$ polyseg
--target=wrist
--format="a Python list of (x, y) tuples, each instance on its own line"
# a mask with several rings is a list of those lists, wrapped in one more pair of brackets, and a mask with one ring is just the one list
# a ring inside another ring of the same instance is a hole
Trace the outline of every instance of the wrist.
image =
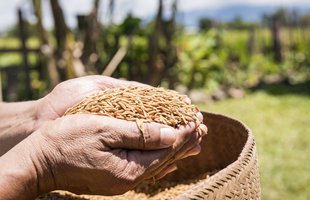
[(27, 155), (28, 151), (20, 147), (21, 145), (17, 145), (5, 154), (0, 157), (0, 177), (1, 175), (0, 184), (0, 199), (4, 198), (9, 199), (33, 199), (39, 194), (37, 186), (37, 176), (36, 171), (34, 167), (31, 163), (31, 159), (29, 155)]
[(18, 128), (20, 132), (24, 132), (29, 134), (33, 132), (35, 127), (35, 123), (36, 123), (38, 117), (37, 110), (37, 101), (27, 101), (25, 102), (4, 103), (0, 103), (0, 118), (3, 120), (0, 122), (4, 122), (6, 123), (1, 123), (0, 130), (0, 132), (4, 132), (14, 126), (14, 129)]
[[(41, 194), (49, 192), (56, 189), (55, 176), (55, 175), (52, 170), (53, 166), (50, 158), (51, 156), (50, 155), (52, 151), (50, 146), (48, 142), (46, 142), (44, 137), (42, 133), (38, 130), (30, 136), (28, 137), (26, 141), (30, 148), (32, 148), (30, 155), (32, 165), (36, 172), (37, 190), (39, 195), (40, 194)], [(50, 154), (47, 154), (46, 152), (47, 150)]]
[(0, 103), (0, 116), (1, 120), (0, 127), (0, 156), (8, 151), (17, 144), (36, 130), (37, 119), (37, 101), (27, 101), (29, 102), (7, 103)]
[[(49, 172), (45, 160), (44, 155), (40, 154), (42, 153), (40, 145), (37, 140), (33, 140), (32, 135), (21, 142), (5, 154), (0, 157), (0, 200), (3, 196), (7, 199), (35, 199), (39, 195), (51, 191), (55, 189), (53, 184), (53, 178)], [(33, 138), (35, 138), (41, 134), (39, 133)]]

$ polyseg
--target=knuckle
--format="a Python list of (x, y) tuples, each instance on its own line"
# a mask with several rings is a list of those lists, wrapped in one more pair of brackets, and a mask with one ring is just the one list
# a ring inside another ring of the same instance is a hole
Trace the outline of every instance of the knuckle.
[(140, 138), (141, 142), (139, 143), (141, 143), (143, 148), (145, 148), (149, 146), (152, 140), (151, 135), (152, 137), (152, 132), (151, 127), (149, 123), (146, 123), (145, 126), (145, 128), (143, 132), (140, 132)]
[(152, 122), (153, 123), (146, 123), (145, 128), (146, 126), (144, 133), (142, 133), (142, 138), (144, 146), (144, 148), (151, 149), (149, 148), (154, 148), (160, 145), (160, 130), (158, 126), (157, 128), (157, 124)]

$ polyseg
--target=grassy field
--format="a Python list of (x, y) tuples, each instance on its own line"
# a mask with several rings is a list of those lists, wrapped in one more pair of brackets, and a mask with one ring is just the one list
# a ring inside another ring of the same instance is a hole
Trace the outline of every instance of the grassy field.
[(259, 155), (259, 159), (262, 194), (262, 199), (271, 200), (286, 200), (284, 199), (305, 200), (310, 199), (310, 128), (310, 84), (303, 84), (305, 85), (285, 87), (281, 86), (273, 87), (251, 93), (242, 99), (234, 99), (199, 106), (204, 110), (225, 114), (229, 115), (241, 120), (251, 128), (255, 136)]

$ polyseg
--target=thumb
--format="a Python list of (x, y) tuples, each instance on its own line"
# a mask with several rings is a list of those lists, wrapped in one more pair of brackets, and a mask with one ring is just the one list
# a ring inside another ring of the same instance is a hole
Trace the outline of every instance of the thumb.
[(135, 122), (122, 120), (110, 117), (96, 116), (96, 118), (104, 127), (104, 132), (102, 133), (104, 137), (103, 140), (105, 144), (112, 148), (119, 148), (132, 149), (147, 150), (160, 149), (169, 147), (173, 145), (177, 139), (179, 135), (188, 135), (194, 131), (195, 127), (191, 126), (181, 129), (175, 129), (167, 125), (157, 123), (153, 122), (149, 123), (144, 123), (144, 129), (143, 134), (140, 130)]

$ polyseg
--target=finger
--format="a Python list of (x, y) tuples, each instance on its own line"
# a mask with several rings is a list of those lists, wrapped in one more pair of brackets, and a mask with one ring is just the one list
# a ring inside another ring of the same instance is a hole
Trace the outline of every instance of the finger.
[(191, 99), (190, 98), (186, 96), (186, 99), (185, 97), (183, 101), (188, 104), (191, 104)]
[[(157, 174), (167, 166), (171, 165), (173, 163), (177, 160), (179, 160), (183, 158), (187, 153), (188, 152), (197, 145), (197, 141), (199, 137), (199, 135), (195, 132), (190, 135), (190, 137), (186, 143), (182, 145), (178, 151), (177, 152), (171, 151), (171, 152), (167, 157), (166, 161), (161, 163), (159, 166), (154, 167), (150, 167), (148, 170), (148, 176), (147, 174), (148, 179), (153, 179), (154, 175)], [(189, 152), (192, 153), (194, 152)]]
[(199, 139), (200, 137), (198, 133), (197, 132), (193, 132), (185, 143), (181, 144), (183, 145), (179, 147), (180, 148), (175, 151), (176, 155), (179, 153), (185, 152), (192, 148), (195, 145), (199, 143)]
[(203, 116), (201, 112), (197, 112), (196, 115), (200, 122), (202, 123), (203, 121)]
[[(151, 183), (162, 178), (167, 175), (167, 174), (172, 172), (178, 169), (176, 165), (176, 169), (171, 169), (172, 167), (169, 166), (173, 165), (173, 166), (177, 164), (172, 163), (162, 170), (156, 175), (149, 179), (149, 183), (150, 181)], [(198, 155), (201, 151), (201, 146), (198, 144), (197, 143), (194, 147), (181, 156), (180, 154), (176, 157), (175, 161), (187, 158), (188, 157)], [(164, 172), (167, 171), (170, 169), (172, 170), (167, 173)]]
[(167, 166), (155, 175), (150, 179), (149, 178), (149, 182), (153, 183), (158, 180), (161, 179), (167, 175), (167, 174), (172, 173), (172, 172), (177, 170), (178, 169), (176, 164), (174, 163), (172, 164)]
[(149, 178), (153, 176), (158, 173), (174, 161), (177, 156), (178, 160), (181, 157), (196, 144), (199, 136), (197, 132), (194, 132), (195, 127), (195, 123), (191, 122), (189, 124), (182, 126), (177, 129), (177, 138), (175, 142), (172, 147), (160, 150), (146, 151), (138, 151), (138, 157), (136, 152), (134, 159), (138, 160), (139, 166), (143, 166), (145, 170), (143, 176)]
[(200, 131), (201, 129), (202, 136), (206, 135), (208, 131), (208, 129), (206, 125), (204, 124), (200, 124), (199, 127)]
[(196, 145), (200, 145), (198, 144), (199, 142), (199, 138), (200, 138), (198, 133), (196, 132), (194, 133), (193, 133), (188, 141), (180, 148), (168, 162), (169, 162), (168, 164), (175, 162), (177, 160), (183, 159), (181, 158), (188, 153), (191, 149), (195, 148)]
[(193, 134), (195, 134), (196, 124), (193, 122), (189, 122), (189, 123), (178, 127), (177, 129), (178, 131), (178, 136), (175, 143), (174, 142), (173, 146), (176, 152), (192, 137), (193, 137)]
[(135, 158), (139, 158), (138, 161), (135, 166), (136, 167), (135, 171), (138, 172), (139, 176), (139, 181), (145, 180), (148, 182), (153, 183), (157, 180), (163, 177), (167, 174), (175, 170), (176, 170), (176, 164), (172, 163), (168, 164), (168, 160), (173, 156), (173, 152), (171, 148), (159, 150), (151, 151), (144, 151), (140, 152), (140, 154), (135, 156)]
[(146, 181), (150, 183), (156, 183), (154, 182), (162, 178), (168, 174), (178, 169), (174, 161), (186, 158), (190, 156), (193, 156), (199, 154), (201, 150), (201, 148), (199, 144), (195, 144), (193, 148), (189, 150), (185, 153), (183, 151), (178, 153), (176, 156), (173, 156), (174, 159), (175, 160), (173, 161), (169, 160), (165, 163), (162, 164), (162, 165), (155, 168), (153, 169), (155, 170), (149, 170), (149, 172), (146, 176)]
[(199, 154), (201, 151), (201, 146), (198, 144), (196, 144), (193, 148), (188, 151), (181, 157), (179, 158), (182, 159), (192, 156)]
[(138, 149), (143, 150), (149, 150), (165, 148), (172, 146), (176, 150), (186, 142), (195, 128), (195, 124), (194, 123), (184, 126), (175, 129), (169, 126), (157, 123), (144, 123), (144, 129), (143, 134), (135, 122), (122, 120), (110, 117), (90, 115), (86, 116), (93, 118), (97, 122), (96, 125), (97, 133), (103, 137), (102, 140), (106, 145), (112, 148)]

